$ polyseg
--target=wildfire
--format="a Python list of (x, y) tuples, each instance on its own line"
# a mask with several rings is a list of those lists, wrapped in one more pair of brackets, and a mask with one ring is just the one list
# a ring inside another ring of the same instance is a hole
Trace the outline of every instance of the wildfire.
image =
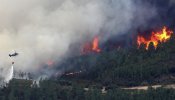
[(164, 26), (161, 31), (157, 32), (152, 32), (150, 36), (147, 38), (143, 36), (138, 36), (137, 39), (137, 43), (139, 47), (141, 44), (145, 44), (146, 46), (146, 50), (148, 50), (149, 44), (152, 42), (155, 48), (157, 48), (158, 43), (161, 42), (165, 42), (170, 39), (170, 38), (173, 33), (173, 31), (172, 30), (168, 30), (167, 27)]
[(54, 62), (50, 60), (45, 63), (49, 66), (53, 66)]
[(93, 40), (92, 42), (88, 43), (87, 43), (83, 46), (82, 53), (85, 54), (93, 52), (99, 53), (101, 50), (99, 47), (99, 38), (96, 36)]
[(93, 41), (92, 50), (96, 52), (100, 52), (101, 51), (99, 47), (99, 41), (98, 37), (95, 37)]

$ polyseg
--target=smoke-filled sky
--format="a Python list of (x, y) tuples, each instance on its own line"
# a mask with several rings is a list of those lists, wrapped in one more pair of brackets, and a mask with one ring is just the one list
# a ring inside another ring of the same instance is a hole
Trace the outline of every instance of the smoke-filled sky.
[[(128, 31), (141, 25), (145, 25), (145, 23), (157, 15), (157, 11), (156, 7), (152, 6), (148, 3), (139, 1), (140, 2), (136, 2), (136, 0), (0, 0), (0, 67), (5, 68), (10, 66), (12, 60), (16, 61), (15, 62), (14, 69), (17, 70), (38, 72), (42, 67), (43, 63), (51, 60), (59, 62), (67, 53), (71, 44), (75, 43), (88, 38), (86, 37), (93, 37), (99, 34), (105, 34), (105, 37), (100, 37), (104, 40), (113, 35), (122, 34), (133, 34), (128, 32)], [(11, 50), (16, 50), (20, 54), (16, 57), (11, 59), (7, 56)], [(173, 2), (173, 0), (170, 1)]]

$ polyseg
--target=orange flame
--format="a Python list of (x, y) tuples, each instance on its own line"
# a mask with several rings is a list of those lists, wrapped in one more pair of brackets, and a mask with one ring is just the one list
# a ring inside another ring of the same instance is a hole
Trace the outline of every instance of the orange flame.
[(96, 36), (93, 40), (93, 41), (89, 43), (85, 43), (82, 49), (82, 54), (88, 54), (86, 53), (96, 52), (97, 53), (101, 52), (101, 49), (99, 47), (99, 38)]
[(143, 36), (138, 36), (137, 39), (137, 43), (139, 48), (141, 44), (145, 44), (146, 46), (146, 50), (148, 50), (149, 44), (152, 42), (155, 48), (157, 48), (158, 43), (161, 42), (165, 42), (170, 39), (170, 38), (173, 33), (173, 31), (172, 30), (168, 30), (167, 27), (164, 26), (160, 32), (152, 32), (150, 37), (148, 39)]
[(99, 47), (99, 41), (98, 37), (95, 37), (93, 41), (92, 50), (96, 52), (100, 52), (101, 51)]

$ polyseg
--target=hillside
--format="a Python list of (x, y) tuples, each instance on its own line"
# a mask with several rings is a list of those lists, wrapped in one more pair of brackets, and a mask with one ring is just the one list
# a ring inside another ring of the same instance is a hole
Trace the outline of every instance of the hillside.
[(174, 88), (175, 78), (175, 65), (174, 61), (175, 55), (175, 37), (172, 35), (171, 39), (164, 43), (161, 43), (155, 48), (152, 43), (149, 45), (148, 50), (145, 49), (145, 45), (142, 44), (139, 48), (135, 45), (131, 48), (122, 48), (111, 51), (104, 51), (100, 53), (94, 53), (86, 55), (83, 55), (67, 59), (60, 66), (67, 71), (60, 77), (43, 80), (40, 80), (39, 83), (31, 80), (18, 79), (14, 79), (9, 82), (6, 86), (0, 88), (0, 100), (175, 100), (175, 92)]
[(65, 61), (61, 66), (65, 68), (67, 68), (68, 71), (64, 74), (63, 73), (62, 78), (66, 79), (79, 80), (86, 80), (98, 82), (104, 84), (114, 84), (120, 86), (130, 86), (154, 84), (166, 84), (175, 82), (175, 61), (174, 63), (175, 55), (175, 39), (172, 35), (171, 39), (164, 43), (159, 43), (156, 49), (151, 42), (150, 46), (149, 44), (148, 50), (145, 49), (145, 45), (142, 44), (139, 48), (135, 45), (134, 44), (132, 48), (121, 48), (111, 51), (104, 51), (98, 54), (92, 54), (71, 58)]

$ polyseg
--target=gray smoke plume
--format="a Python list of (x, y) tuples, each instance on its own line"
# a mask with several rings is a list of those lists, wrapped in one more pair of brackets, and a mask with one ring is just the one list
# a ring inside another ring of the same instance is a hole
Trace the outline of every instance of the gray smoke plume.
[[(105, 36), (100, 38), (104, 40), (113, 35), (120, 34), (133, 34), (127, 31), (140, 25), (144, 25), (147, 21), (156, 15), (156, 9), (148, 4), (143, 3), (132, 0), (0, 0), (0, 68), (10, 67), (12, 61), (15, 61), (14, 70), (19, 70), (27, 72), (32, 72), (36, 73), (43, 68), (42, 64), (47, 64), (48, 61), (59, 62), (64, 56), (68, 56), (67, 54), (69, 47), (72, 43), (80, 42), (81, 40), (88, 39), (87, 37), (93, 37), (104, 32)], [(14, 58), (9, 58), (8, 54), (12, 50), (16, 50), (20, 55)]]

